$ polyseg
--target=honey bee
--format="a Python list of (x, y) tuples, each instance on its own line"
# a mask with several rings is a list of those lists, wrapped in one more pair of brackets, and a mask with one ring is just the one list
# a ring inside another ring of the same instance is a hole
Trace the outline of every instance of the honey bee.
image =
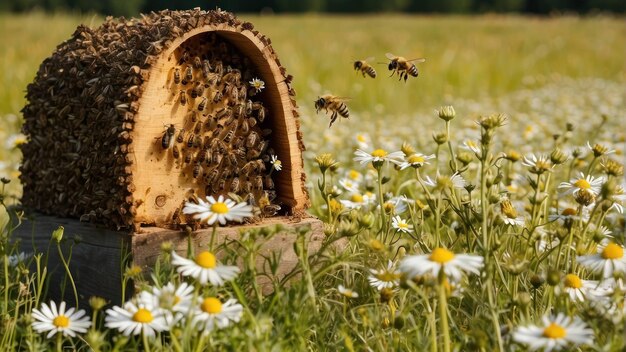
[(218, 150), (212, 150), (211, 160), (211, 164), (214, 166), (218, 166), (221, 162), (223, 157), (222, 153)]
[(182, 90), (180, 92), (180, 103), (182, 106), (186, 105), (187, 101), (186, 91)]
[(204, 149), (198, 154), (197, 161), (198, 163), (202, 163), (206, 161), (209, 157), (210, 153), (208, 149)]
[(184, 156), (184, 162), (185, 164), (189, 164), (191, 162), (193, 155), (193, 153), (192, 152), (188, 150), (184, 150), (183, 152)]
[(195, 69), (200, 69), (202, 66), (202, 62), (200, 58), (201, 57), (195, 56), (193, 61), (193, 65)]
[(248, 134), (250, 129), (250, 128), (249, 124), (248, 119), (243, 119), (241, 124), (240, 126), (240, 130), (242, 134)]
[(173, 211), (172, 218), (172, 222), (177, 223), (179, 220), (180, 212), (180, 208), (178, 207)]
[(193, 71), (191, 66), (187, 66), (184, 77), (183, 76), (182, 84), (185, 85), (193, 81)]
[(390, 53), (387, 53), (386, 56), (390, 61), (388, 65), (388, 69), (393, 72), (390, 77), (397, 73), (399, 76), (399, 80), (403, 78), (406, 83), (409, 75), (414, 77), (418, 77), (418, 70), (415, 64), (416, 61), (418, 63), (426, 61), (424, 58), (419, 58), (410, 60), (404, 59), (406, 58), (396, 56)]
[(261, 216), (264, 217), (270, 217), (276, 215), (278, 211), (280, 211), (281, 207), (280, 206), (275, 204), (271, 204), (271, 202), (267, 193), (268, 192), (264, 192), (264, 194), (259, 198), (258, 202), (258, 206), (261, 212)]
[(263, 123), (266, 116), (266, 110), (265, 108), (261, 106), (257, 113), (257, 118), (260, 123)]
[(247, 163), (242, 167), (241, 172), (244, 175), (248, 175), (254, 170), (256, 166), (254, 161), (251, 161)]
[(180, 84), (181, 80), (181, 75), (180, 70), (177, 66), (174, 71), (173, 78), (174, 76), (174, 83), (176, 84)]
[(224, 167), (222, 170), (222, 176), (223, 178), (227, 178), (233, 175), (233, 169), (230, 167)]
[[(236, 157), (242, 160), (246, 160), (246, 151), (245, 147), (242, 146), (238, 146), (240, 147), (236, 147), (232, 152), (236, 155)], [(239, 138), (241, 138), (240, 136)]]
[(204, 85), (199, 82), (197, 82), (193, 89), (191, 91), (191, 96), (192, 98), (196, 98), (203, 95), (204, 89)]
[(187, 143), (187, 145), (186, 143), (187, 148), (192, 148), (194, 144), (195, 139), (195, 135), (192, 133), (191, 132), (188, 138)]
[(246, 141), (246, 145), (248, 148), (252, 148), (253, 147), (257, 144), (260, 139), (258, 133), (254, 131), (253, 131), (247, 136)]
[(193, 179), (194, 178), (198, 178), (199, 176), (202, 172), (202, 168), (200, 163), (198, 161), (194, 166), (192, 170)]
[(247, 98), (247, 90), (245, 86), (242, 86), (239, 90), (238, 94), (241, 101), (245, 101)]
[(222, 75), (223, 77), (224, 70), (223, 65), (221, 61), (217, 61), (217, 62), (215, 65), (214, 71), (217, 75), (217, 82), (218, 84), (221, 80)]
[(254, 127), (255, 125), (256, 127), (257, 121), (255, 118), (251, 117), (247, 119), (247, 121), (249, 125), (250, 128)]
[(202, 126), (202, 122), (197, 122), (194, 127), (194, 133), (196, 134), (200, 134)]
[(202, 70), (203, 78), (207, 79), (209, 76), (212, 68), (209, 61), (209, 60), (204, 59), (202, 63)]
[(226, 108), (221, 108), (221, 109), (217, 111), (215, 116), (216, 120), (223, 119), (221, 118), (227, 117), (227, 118), (231, 116), (232, 114), (232, 112), (230, 108), (224, 107)]
[(254, 190), (259, 191), (263, 190), (263, 176), (259, 175), (257, 175), (254, 180), (254, 185), (253, 183)]
[(223, 95), (221, 91), (216, 91), (214, 96), (213, 97), (213, 101), (214, 103), (218, 103), (222, 100), (223, 96)]
[(163, 134), (162, 138), (161, 139), (161, 145), (163, 149), (167, 149), (170, 147), (172, 139), (176, 131), (176, 129), (173, 124), (169, 124), (171, 125), (167, 125), (167, 128)]
[(230, 192), (237, 193), (239, 192), (240, 188), (240, 181), (238, 177), (234, 177), (231, 182), (229, 188)]
[(332, 95), (324, 95), (314, 102), (316, 111), (317, 114), (323, 108), (327, 114), (329, 110), (332, 112), (329, 127), (330, 128), (335, 121), (339, 115), (345, 118), (349, 118), (349, 111), (345, 102), (350, 98), (345, 98), (339, 97)]
[(264, 185), (266, 189), (274, 189), (275, 187), (274, 181), (270, 175), (265, 175), (264, 180)]
[(206, 179), (207, 183), (212, 184), (219, 179), (219, 170), (216, 168), (215, 168), (207, 175)]
[(187, 61), (189, 58), (189, 53), (186, 51), (184, 51), (180, 59), (178, 64), (180, 65)]
[(234, 108), (234, 112), (236, 117), (239, 117), (243, 115), (245, 111), (244, 112), (245, 108), (244, 104), (238, 103)]
[(242, 186), (242, 190), (246, 193), (248, 194), (247, 201), (252, 205), (256, 204), (256, 200), (251, 192), (252, 192), (252, 183), (248, 181), (244, 181)]
[[(198, 119), (197, 116), (198, 114), (194, 111), (192, 111), (189, 115), (191, 119), (192, 124), (193, 123), (196, 123)], [(197, 131), (196, 133), (198, 133)]]
[(207, 99), (206, 97), (202, 97), (202, 101), (199, 103), (198, 107), (198, 111), (203, 111), (205, 108), (207, 103)]
[(232, 129), (228, 131), (223, 138), (223, 141), (226, 143), (230, 143), (234, 136), (236, 131), (236, 129)]
[(222, 192), (225, 191), (226, 187), (226, 180), (223, 178), (219, 180), (218, 187), (218, 192)]
[(372, 78), (375, 78), (377, 74), (375, 70), (367, 61), (371, 61), (375, 58), (371, 57), (364, 60), (358, 60), (353, 63), (354, 70), (361, 73), (366, 78), (366, 74)]
[(179, 158), (180, 154), (178, 147), (175, 144), (173, 147), (172, 153), (174, 158), (177, 159)]
[(185, 131), (182, 127), (176, 139), (177, 143), (183, 143), (184, 141), (184, 135)]
[(227, 155), (230, 165), (235, 167), (239, 164), (237, 156), (234, 152), (235, 151), (232, 151)]
[(239, 70), (235, 69), (234, 69), (222, 76), (222, 81), (226, 82), (227, 84), (236, 86), (240, 85), (241, 78), (241, 74)]

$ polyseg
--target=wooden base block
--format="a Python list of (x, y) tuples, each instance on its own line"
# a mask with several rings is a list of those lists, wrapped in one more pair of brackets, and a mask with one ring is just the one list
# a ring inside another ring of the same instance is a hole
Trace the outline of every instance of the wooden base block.
[[(170, 242), (173, 249), (180, 255), (186, 255), (188, 244), (188, 238), (185, 232), (154, 227), (143, 227), (137, 232), (112, 231), (72, 219), (36, 214), (32, 214), (12, 234), (12, 242), (19, 241), (19, 250), (28, 253), (41, 253), (48, 256), (49, 293), (50, 299), (73, 301), (73, 294), (69, 281), (65, 280), (65, 272), (55, 242), (50, 235), (60, 226), (64, 226), (64, 236), (61, 248), (66, 259), (71, 252), (69, 267), (79, 293), (80, 306), (85, 307), (90, 296), (100, 296), (115, 304), (120, 304), (122, 299), (122, 279), (125, 268), (123, 263), (138, 265), (147, 273), (161, 252), (161, 245), (165, 242)], [(220, 227), (216, 229), (215, 246), (239, 239), (248, 230), (280, 225), (280, 231), (266, 238), (256, 238), (258, 248), (256, 266), (259, 272), (263, 271), (265, 260), (273, 252), (281, 255), (280, 265), (276, 277), (281, 278), (295, 267), (298, 259), (294, 249), (294, 244), (297, 238), (296, 231), (307, 229), (305, 240), (309, 255), (316, 253), (321, 246), (324, 238), (322, 221), (312, 217), (295, 220), (288, 217), (275, 217), (258, 224)], [(213, 229), (200, 229), (191, 233), (194, 252), (208, 249)], [(271, 292), (271, 286), (268, 280), (258, 277), (258, 281), (265, 293)], [(129, 290), (125, 297), (130, 297), (133, 293)], [(222, 257), (218, 251), (217, 256)]]

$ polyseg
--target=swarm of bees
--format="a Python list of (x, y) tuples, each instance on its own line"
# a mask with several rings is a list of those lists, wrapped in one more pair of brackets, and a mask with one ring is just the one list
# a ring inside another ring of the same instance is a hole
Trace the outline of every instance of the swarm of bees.
[[(345, 118), (349, 118), (349, 111), (345, 102), (350, 99), (328, 94), (320, 97), (313, 102), (317, 113), (324, 108), (326, 113), (331, 112), (329, 127), (330, 128), (340, 115)], [(405, 83), (409, 76), (416, 77), (420, 74), (415, 63), (425, 62), (425, 58), (420, 58), (408, 60), (404, 58), (390, 53), (386, 53), (386, 57), (390, 60), (388, 64), (388, 68), (391, 73), (390, 77), (397, 74), (400, 80), (404, 79)], [(362, 60), (357, 60), (353, 62), (353, 67), (357, 74), (361, 73), (363, 77), (377, 78), (377, 73), (373, 66), (369, 63), (375, 58), (372, 57)]]
[[(268, 139), (272, 132), (265, 123), (268, 112), (256, 89), (248, 83), (257, 75), (248, 59), (239, 53), (237, 49), (213, 32), (202, 38), (193, 38), (178, 48), (174, 55), (177, 65), (172, 68), (166, 83), (172, 94), (172, 103), (184, 109), (186, 116), (182, 126), (167, 124), (160, 137), (160, 147), (163, 152), (170, 153), (183, 176), (192, 177), (199, 190), (196, 194), (215, 195), (235, 195), (248, 202), (263, 216), (274, 216), (280, 209), (280, 205), (273, 203), (277, 197), (274, 182), (271, 176), (270, 155), (275, 154)], [(172, 222), (178, 222), (178, 214), (174, 214)]]

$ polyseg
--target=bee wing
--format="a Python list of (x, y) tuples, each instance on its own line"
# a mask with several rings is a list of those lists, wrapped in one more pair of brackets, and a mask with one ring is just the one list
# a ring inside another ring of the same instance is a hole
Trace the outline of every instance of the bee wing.
[(351, 100), (353, 98), (347, 97), (333, 97), (333, 100), (337, 101), (346, 102)]
[(418, 59), (407, 60), (407, 62), (411, 62), (418, 63), (424, 62), (427, 60), (424, 58), (416, 58)]
[(397, 56), (393, 54), (389, 53), (386, 53), (385, 55), (388, 59), (393, 60), (397, 58)]
[(367, 61), (372, 61), (376, 58), (372, 56), (370, 57), (369, 57), (364, 60), (363, 61), (369, 62)]

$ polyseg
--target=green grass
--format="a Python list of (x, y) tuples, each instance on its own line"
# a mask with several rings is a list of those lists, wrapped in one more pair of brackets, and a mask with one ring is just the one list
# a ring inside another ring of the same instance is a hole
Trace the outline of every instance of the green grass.
[[(619, 351), (624, 349), (624, 287), (614, 285), (578, 302), (563, 293), (572, 273), (585, 280), (608, 281), (575, 257), (599, 252), (605, 257), (623, 257), (625, 223), (615, 204), (624, 205), (623, 165), (626, 139), (623, 120), (625, 28), (623, 18), (596, 17), (539, 19), (522, 17), (290, 16), (271, 17), (243, 16), (270, 38), (284, 66), (294, 75), (307, 151), (304, 155), (312, 204), (310, 211), (324, 221), (325, 245), (342, 238), (348, 245), (338, 252), (330, 248), (309, 257), (298, 240), (299, 258), (288, 286), (269, 270), (260, 274), (251, 264), (259, 254), (258, 247), (273, 231), (242, 234), (241, 240), (222, 246), (224, 264), (240, 263), (241, 274), (224, 286), (203, 285), (177, 275), (166, 251), (149, 281), (131, 268), (124, 274), (144, 290), (170, 282), (190, 282), (196, 295), (236, 299), (242, 306), (241, 321), (202, 339), (191, 325), (182, 325), (147, 342), (140, 336), (124, 338), (122, 333), (103, 327), (104, 311), (93, 315), (94, 328), (82, 338), (49, 339), (33, 331), (31, 310), (46, 302), (43, 271), (8, 265), (8, 257), (16, 254), (9, 229), (3, 229), (4, 207), (0, 207), (0, 350), (39, 350), (66, 347), (132, 351), (148, 347), (154, 351), (210, 349), (360, 351), (526, 351), (528, 347), (513, 336), (521, 327), (541, 323), (542, 317), (560, 313), (584, 321), (592, 338), (579, 351)], [(97, 26), (99, 17), (33, 14), (21, 16), (0, 15), (0, 84), (0, 143), (18, 132), (18, 113), (24, 102), (22, 93), (43, 59), (82, 22)], [(428, 255), (440, 247), (481, 257), (485, 264), (479, 275), (468, 274), (449, 288), (446, 276), (421, 275), (396, 277), (395, 269), (407, 255)], [(420, 76), (405, 83), (386, 77), (386, 65), (377, 66), (379, 79), (364, 79), (352, 71), (352, 60), (374, 55), (383, 62), (385, 51), (409, 57), (426, 57)], [(435, 157), (418, 169), (354, 162), (355, 149), (411, 152), (405, 142), (418, 152)], [(328, 130), (326, 116), (314, 114), (313, 99), (326, 91), (350, 98), (351, 119), (342, 119)], [(19, 194), (16, 169), (20, 159), (16, 148), (0, 144), (1, 174), (14, 180), (2, 193)], [(562, 181), (584, 186), (578, 172), (602, 178), (600, 189), (578, 198), (563, 193)], [(401, 281), (393, 290), (378, 290), (369, 284), (373, 269), (380, 279)], [(275, 292), (264, 298), (253, 280), (259, 274), (273, 280)], [(432, 111), (445, 104), (453, 104), (457, 115), (448, 125)], [(542, 157), (547, 170), (526, 165), (517, 157)], [(398, 216), (413, 228), (406, 234), (394, 230), (392, 216)], [(449, 179), (456, 170), (466, 180), (467, 188), (452, 188)], [(389, 204), (400, 195), (412, 200), (405, 211)], [(338, 293), (339, 284), (353, 289), (360, 297), (351, 299)], [(352, 192), (342, 185), (349, 176), (361, 178)], [(372, 200), (355, 210), (345, 201)], [(330, 158), (340, 162), (326, 171), (319, 168)], [(463, 147), (469, 140), (480, 146), (477, 154)], [(68, 285), (65, 298), (72, 307), (74, 294)], [(514, 226), (504, 223), (518, 216), (524, 219)], [(437, 144), (431, 135), (447, 136), (447, 140)], [(610, 252), (601, 248), (610, 241)], [(621, 281), (626, 273), (615, 272)], [(4, 205), (16, 200), (3, 198)], [(502, 122), (500, 112), (509, 116)], [(359, 146), (358, 135), (366, 141)]]

